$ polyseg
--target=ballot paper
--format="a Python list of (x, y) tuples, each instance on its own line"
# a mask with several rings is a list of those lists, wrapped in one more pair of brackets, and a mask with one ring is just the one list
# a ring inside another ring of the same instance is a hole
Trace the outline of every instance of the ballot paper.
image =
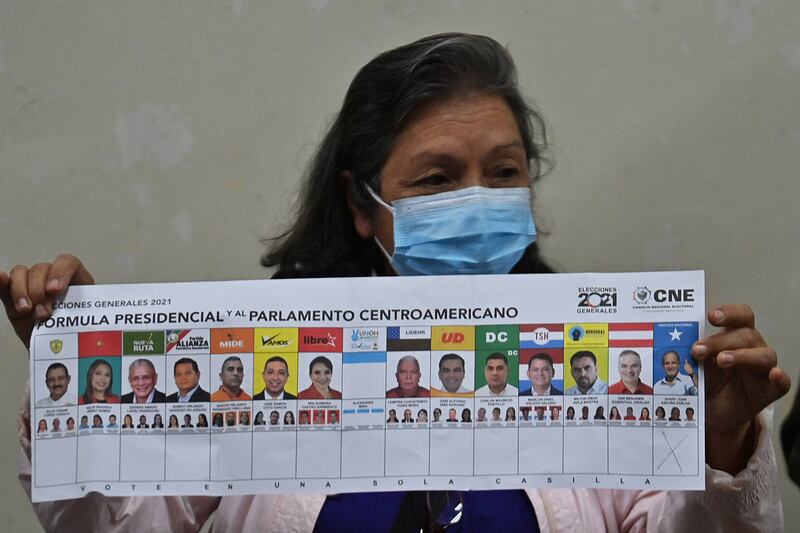
[(71, 287), (57, 304), (53, 316), (35, 327), (31, 341), (32, 500), (74, 499), (95, 491), (108, 496), (179, 495), (224, 495), (287, 492), (332, 492), (553, 488), (704, 489), (704, 377), (689, 349), (704, 333), (704, 272), (682, 272), (608, 273), (274, 280), (116, 285)]

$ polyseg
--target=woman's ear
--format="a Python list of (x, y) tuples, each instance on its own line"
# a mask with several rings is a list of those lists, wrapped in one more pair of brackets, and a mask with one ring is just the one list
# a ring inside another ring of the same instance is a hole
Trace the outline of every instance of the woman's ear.
[(345, 190), (348, 207), (356, 230), (360, 237), (368, 240), (374, 236), (374, 225), (371, 217), (359, 209), (354, 197), (356, 184), (352, 172), (345, 170), (340, 175)]

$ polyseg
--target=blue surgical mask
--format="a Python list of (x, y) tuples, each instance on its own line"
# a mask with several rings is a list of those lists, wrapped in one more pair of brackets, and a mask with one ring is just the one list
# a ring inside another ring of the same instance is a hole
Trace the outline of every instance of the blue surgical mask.
[(508, 273), (521, 258), (525, 250), (537, 237), (530, 204), (530, 191), (527, 187), (511, 188), (488, 188), (477, 186), (425, 196), (406, 198), (394, 201), (390, 207), (370, 188), (366, 187), (375, 200), (392, 213), (394, 221), (394, 252), (390, 257), (376, 237), (376, 242), (399, 275), (500, 274)]

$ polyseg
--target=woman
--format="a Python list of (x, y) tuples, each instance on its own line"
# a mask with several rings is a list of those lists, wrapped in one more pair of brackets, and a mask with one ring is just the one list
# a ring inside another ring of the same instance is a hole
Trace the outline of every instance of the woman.
[(103, 421), (102, 417), (98, 414), (93, 415), (92, 424), (92, 429), (102, 429), (103, 427)]
[(471, 412), (469, 408), (466, 408), (462, 410), (461, 417), (461, 422), (464, 423), (470, 423), (472, 422), (471, 417)]
[(324, 356), (317, 356), (311, 362), (309, 366), (309, 376), (311, 379), (311, 385), (306, 389), (298, 393), (298, 398), (303, 399), (341, 399), (341, 393), (333, 389), (329, 386), (332, 377), (333, 367), (331, 360)]
[(126, 414), (123, 419), (122, 429), (133, 429), (133, 424), (132, 417), (130, 414)]
[(604, 420), (606, 419), (604, 415), (604, 407), (599, 405), (596, 409), (594, 416), (594, 420)]
[(239, 425), (244, 426), (249, 426), (249, 417), (250, 413), (248, 411), (244, 411), (240, 413), (239, 418)]
[(286, 425), (294, 425), (295, 421), (294, 416), (292, 411), (287, 411), (284, 416), (283, 419), (283, 424)]
[(575, 414), (575, 410), (573, 406), (569, 406), (567, 409), (566, 415), (566, 419), (569, 420), (574, 420)]
[(656, 421), (664, 421), (666, 416), (666, 414), (665, 410), (663, 406), (658, 406), (655, 411), (656, 419)]
[(110, 364), (106, 361), (102, 359), (97, 359), (91, 363), (87, 371), (86, 378), (86, 388), (79, 400), (80, 405), (95, 403), (120, 403), (120, 397), (112, 392), (113, 384), (113, 370)]
[[(224, 419), (222, 413), (215, 413), (213, 414), (212, 423), (213, 427), (221, 428), (224, 427)], [(176, 425), (177, 423), (177, 417), (176, 419)]]
[(153, 421), (152, 428), (159, 428), (163, 429), (164, 428), (163, 424), (163, 420), (161, 414), (158, 413), (154, 415)]
[(612, 406), (611, 410), (610, 411), (609, 420), (621, 420), (621, 417), (618, 409), (616, 406)]
[[(529, 198), (523, 190), (538, 178), (544, 142), (544, 125), (525, 103), (517, 86), (515, 67), (507, 51), (491, 38), (459, 34), (430, 36), (379, 55), (362, 68), (351, 83), (342, 106), (311, 163), (295, 222), (264, 257), (261, 263), (278, 269), (277, 278), (459, 273), (531, 273), (551, 270), (540, 258), (533, 236)], [(775, 354), (756, 330), (754, 314), (744, 306), (722, 306), (709, 312), (708, 320), (722, 332), (695, 343), (692, 355), (709, 363), (706, 399), (713, 407), (715, 425), (706, 435), (706, 456), (711, 467), (735, 475), (743, 470), (750, 478), (726, 493), (724, 481), (709, 476), (709, 496), (679, 492), (586, 490), (540, 491), (503, 491), (502, 497), (517, 504), (512, 512), (494, 513), (492, 526), (503, 530), (534, 530), (540, 521), (552, 530), (680, 529), (687, 524), (707, 531), (727, 529), (777, 530), (779, 499), (774, 490), (756, 491), (752, 487), (771, 487), (768, 437), (769, 417), (758, 413), (789, 389), (789, 377), (778, 368)], [(145, 517), (149, 507), (159, 509), (174, 529), (198, 526), (216, 508), (215, 529), (240, 530), (257, 527), (285, 530), (303, 521), (302, 529), (330, 530), (346, 522), (350, 530), (365, 529), (369, 520), (382, 516), (381, 530), (419, 530), (431, 518), (423, 513), (395, 512), (398, 508), (427, 509), (425, 492), (373, 495), (341, 494), (327, 499), (310, 496), (258, 496), (250, 498), (188, 499), (166, 510), (166, 499), (124, 499), (126, 512), (138, 508)], [(12, 278), (0, 278), (0, 293), (21, 339), (29, 338), (36, 308), (61, 294), (69, 284), (93, 283), (93, 279), (78, 260), (68, 256), (47, 267), (14, 269)], [(403, 199), (435, 195), (439, 206), (457, 206), (454, 212), (438, 210), (424, 222), (432, 225), (410, 235), (432, 245), (419, 256), (402, 244), (409, 242), (402, 224), (394, 234), (392, 207), (404, 207)], [(493, 227), (469, 225), (472, 198), (504, 198), (510, 209), (499, 211), (500, 223)], [(62, 504), (70, 513), (54, 514), (52, 527), (94, 511), (95, 500)], [(491, 491), (466, 493), (463, 519), (470, 524), (469, 507), (494, 509)], [(443, 242), (431, 242), (433, 224), (451, 233)], [(475, 228), (482, 245), (460, 246)], [(510, 229), (514, 237), (499, 245), (498, 229)], [(545, 509), (582, 509), (580, 513), (544, 513)], [(746, 390), (763, 391), (733, 403), (728, 398), (744, 398)], [(27, 290), (28, 286), (47, 287), (43, 294)], [(276, 506), (287, 510), (286, 516), (276, 516)], [(125, 514), (135, 524), (139, 515)], [(731, 505), (715, 505), (722, 498)]]
[(75, 429), (75, 421), (73, 417), (69, 417), (66, 422), (67, 430), (68, 431), (74, 431)]
[(516, 412), (514, 407), (509, 407), (506, 412), (505, 421), (516, 421)]
[(263, 411), (259, 411), (256, 415), (254, 419), (254, 426), (259, 426), (266, 425), (266, 423), (264, 419), (264, 416)]
[(649, 410), (646, 406), (641, 409), (639, 420), (642, 421), (650, 421), (650, 417)]
[(204, 413), (200, 413), (199, 415), (198, 413), (198, 420), (196, 426), (198, 428), (208, 428), (208, 422), (207, 417)]
[(669, 421), (681, 421), (681, 412), (679, 408), (677, 407), (672, 407), (670, 412)]
[(441, 420), (441, 416), (442, 412), (440, 408), (436, 407), (438, 408), (434, 408), (433, 413), (433, 422), (440, 422)]
[(48, 425), (45, 419), (40, 419), (38, 426), (37, 433), (46, 433), (48, 430)]
[(177, 429), (179, 429), (179, 423), (178, 418), (177, 416), (173, 414), (174, 415), (170, 415), (168, 423), (168, 428)]
[(428, 421), (428, 415), (426, 410), (421, 408), (418, 412), (417, 421), (419, 423), (427, 423)]

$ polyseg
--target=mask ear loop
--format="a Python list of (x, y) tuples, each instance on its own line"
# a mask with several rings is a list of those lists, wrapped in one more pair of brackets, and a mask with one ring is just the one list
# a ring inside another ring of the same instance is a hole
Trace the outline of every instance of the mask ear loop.
[[(388, 210), (392, 214), (393, 220), (395, 215), (395, 209), (380, 198), (368, 184), (364, 182), (364, 187), (373, 199), (379, 204)], [(394, 263), (391, 256), (384, 247), (376, 235), (373, 235), (373, 239), (393, 269), (397, 274), (397, 270), (394, 266)]]

